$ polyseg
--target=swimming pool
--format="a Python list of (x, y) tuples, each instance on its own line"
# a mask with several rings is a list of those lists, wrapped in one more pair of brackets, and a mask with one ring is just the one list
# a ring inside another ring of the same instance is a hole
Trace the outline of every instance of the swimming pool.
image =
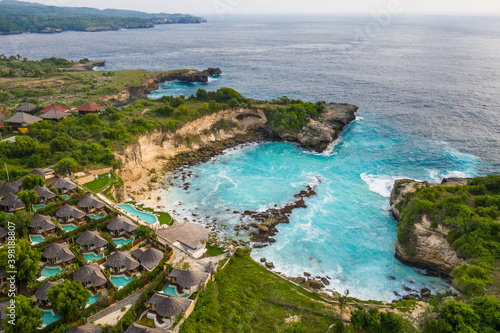
[(163, 291), (164, 294), (167, 295), (175, 297), (184, 297), (186, 298), (190, 296), (190, 294), (179, 294), (177, 291), (175, 286), (170, 284), (166, 286)]
[(64, 194), (59, 196), (61, 197), (66, 201), (72, 198), (70, 197), (72, 196)]
[(99, 297), (99, 294), (95, 294), (95, 295), (93, 294), (89, 299), (87, 303), (85, 304), (90, 305), (91, 305), (98, 301)]
[(45, 205), (43, 204), (36, 204), (38, 205), (33, 205), (34, 210), (36, 211), (45, 207)]
[(156, 216), (152, 214), (139, 211), (132, 206), (128, 204), (119, 204), (118, 207), (126, 211), (127, 212), (132, 214), (147, 222), (151, 224), (153, 224), (157, 222), (157, 220)]
[(117, 287), (123, 287), (125, 286), (133, 280), (136, 278), (134, 277), (127, 278), (127, 276), (125, 275), (111, 275), (110, 280), (111, 278), (112, 283)]
[(49, 325), (55, 322), (60, 319), (61, 316), (59, 314), (55, 314), (53, 310), (42, 310), (44, 314), (43, 315), (41, 319), (43, 324), (45, 325)]
[(61, 225), (61, 227), (64, 231), (68, 232), (73, 230), (77, 228), (78, 227), (72, 224), (67, 224), (65, 225)]
[(125, 237), (122, 237), (118, 238), (114, 238), (112, 239), (115, 244), (119, 246), (122, 246), (130, 243), (134, 241), (134, 239), (136, 238), (132, 237), (128, 239), (124, 238)]
[(99, 260), (103, 258), (104, 258), (104, 253), (97, 255), (93, 252), (88, 252), (90, 253), (82, 253), (86, 261), (89, 262), (95, 259), (95, 260)]
[(46, 266), (42, 269), (41, 274), (41, 276), (46, 277), (50, 277), (54, 275), (58, 274), (62, 272), (62, 268), (59, 266)]
[(88, 216), (89, 218), (94, 219), (100, 219), (106, 216), (102, 213), (98, 214), (100, 215), (90, 214)]
[(39, 243), (43, 242), (45, 238), (43, 236), (39, 235), (29, 235), (29, 237), (32, 243)]

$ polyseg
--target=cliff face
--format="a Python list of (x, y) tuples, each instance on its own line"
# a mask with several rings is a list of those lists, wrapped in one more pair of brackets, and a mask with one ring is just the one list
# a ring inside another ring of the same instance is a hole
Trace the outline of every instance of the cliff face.
[[(431, 222), (428, 216), (424, 214), (419, 221), (416, 222), (410, 231), (411, 235), (408, 246), (404, 246), (397, 240), (395, 257), (405, 264), (430, 270), (441, 275), (449, 276), (453, 269), (461, 265), (463, 261), (452, 248), (447, 240), (448, 230), (440, 225), (436, 228), (431, 228)], [(400, 204), (403, 201), (406, 194), (414, 192), (418, 187), (428, 183), (406, 179), (401, 180), (397, 180), (391, 194), (390, 203), (392, 212), (395, 219), (400, 221), (401, 217)], [(443, 180), (442, 185), (462, 185), (467, 183), (468, 179), (451, 178)]]

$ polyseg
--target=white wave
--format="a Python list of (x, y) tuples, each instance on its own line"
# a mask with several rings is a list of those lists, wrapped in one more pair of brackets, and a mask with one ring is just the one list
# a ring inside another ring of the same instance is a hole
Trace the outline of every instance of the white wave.
[(365, 173), (361, 173), (361, 178), (368, 186), (371, 191), (376, 193), (384, 197), (390, 197), (390, 196), (395, 180), (403, 177), (388, 176), (386, 175), (370, 175)]
[(440, 183), (445, 178), (463, 178), (472, 177), (475, 175), (474, 172), (467, 172), (456, 170), (446, 171), (442, 171), (434, 169), (429, 169), (428, 172), (430, 181), (434, 183)]

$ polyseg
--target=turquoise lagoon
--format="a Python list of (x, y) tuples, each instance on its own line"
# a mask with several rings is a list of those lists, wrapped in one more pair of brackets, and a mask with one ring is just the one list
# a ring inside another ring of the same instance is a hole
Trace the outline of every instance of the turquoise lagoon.
[(305, 199), (307, 208), (293, 210), (289, 224), (279, 224), (276, 244), (260, 249), (253, 249), (252, 256), (256, 259), (263, 257), (274, 263), (276, 270), (291, 276), (303, 276), (304, 271), (316, 276), (327, 276), (331, 278), (329, 288), (339, 291), (349, 289), (352, 296), (362, 299), (392, 300), (409, 293), (405, 288), (416, 290), (426, 287), (435, 292), (450, 289), (449, 285), (440, 278), (428, 276), (423, 271), (401, 264), (394, 256), (397, 233), (396, 224), (389, 209), (389, 197), (395, 178), (410, 178), (438, 182), (444, 177), (475, 176), (481, 161), (474, 156), (465, 154), (453, 149), (443, 142), (420, 141), (387, 125), (390, 121), (382, 116), (359, 112), (358, 117), (342, 134), (340, 139), (322, 154), (306, 151), (292, 144), (280, 142), (248, 144), (232, 149), (206, 163), (184, 169), (183, 172), (192, 171), (196, 177), (186, 179), (191, 185), (187, 191), (183, 189), (181, 179), (168, 178), (167, 182), (174, 185), (160, 192), (163, 198), (161, 203), (170, 209), (178, 219), (196, 220), (203, 223), (216, 219), (220, 232), (236, 238), (233, 226), (242, 223), (242, 216), (232, 211), (261, 210), (290, 202), (294, 196), (308, 185), (314, 186), (318, 195)]
[(128, 204), (119, 204), (118, 207), (126, 211), (127, 212), (132, 214), (147, 222), (151, 224), (153, 224), (157, 222), (156, 216), (152, 214), (144, 212), (139, 211), (132, 206)]
[(90, 253), (82, 253), (86, 261), (89, 262), (95, 259), (95, 260), (99, 260), (103, 258), (104, 258), (104, 253), (99, 253), (101, 254), (97, 255), (93, 252), (88, 252)]
[(59, 266), (45, 266), (41, 271), (41, 276), (46, 277), (50, 277), (54, 275), (58, 274), (62, 272), (62, 268)]
[(131, 277), (129, 278), (125, 275), (111, 275), (111, 277), (110, 278), (112, 283), (117, 287), (123, 287), (125, 286), (133, 280), (135, 279), (135, 277)]

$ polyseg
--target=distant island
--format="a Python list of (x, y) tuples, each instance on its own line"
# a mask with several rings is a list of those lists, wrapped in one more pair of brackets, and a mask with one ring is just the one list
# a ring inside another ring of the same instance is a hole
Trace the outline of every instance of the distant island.
[(101, 10), (93, 8), (83, 7), (63, 7), (51, 6), (14, 0), (5, 0), (0, 2), (0, 35), (19, 34), (27, 32), (36, 33), (58, 33), (66, 31), (87, 31), (92, 32), (127, 29), (151, 28), (158, 24), (182, 24), (205, 23), (206, 19), (185, 14), (170, 14), (160, 13), (152, 14), (138, 11), (109, 9)]

